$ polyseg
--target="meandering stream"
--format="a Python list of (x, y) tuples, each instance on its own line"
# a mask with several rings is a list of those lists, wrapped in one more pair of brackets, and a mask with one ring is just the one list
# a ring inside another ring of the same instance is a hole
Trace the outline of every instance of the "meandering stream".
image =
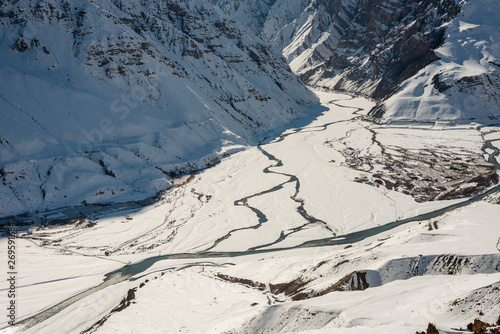
[[(303, 217), (306, 222), (302, 225), (289, 230), (288, 232), (282, 231), (278, 239), (270, 243), (252, 247), (247, 251), (249, 252), (275, 245), (283, 241), (289, 236), (302, 230), (310, 225), (316, 224), (320, 224), (334, 237), (336, 236), (326, 222), (308, 214), (305, 208), (305, 200), (298, 197), (301, 185), (299, 178), (295, 175), (275, 171), (270, 169), (278, 168), (283, 166), (283, 162), (279, 159), (263, 148), (261, 143), (258, 147), (259, 151), (271, 161), (276, 163), (263, 169), (263, 173), (281, 175), (288, 177), (290, 179), (267, 190), (245, 197), (234, 202), (234, 206), (245, 206), (255, 213), (258, 219), (258, 224), (252, 226), (234, 229), (230, 231), (222, 237), (216, 240), (214, 244), (204, 252), (212, 250), (223, 241), (231, 237), (234, 233), (239, 231), (260, 228), (264, 223), (268, 222), (267, 216), (259, 209), (248, 204), (249, 199), (257, 197), (281, 190), (285, 184), (291, 183), (295, 183), (295, 193), (290, 197), (294, 202), (298, 203), (297, 212)], [(332, 125), (346, 122), (350, 122), (360, 117), (356, 115), (364, 109), (356, 107), (348, 107), (340, 105), (337, 102), (346, 100), (333, 100), (328, 103), (343, 108), (347, 108), (356, 109), (353, 112), (354, 117), (349, 119), (330, 122), (322, 125), (303, 127), (293, 130), (289, 133), (281, 135), (271, 143), (278, 143), (286, 139), (286, 137), (300, 133), (309, 132), (318, 132), (327, 130)], [(351, 96), (351, 99), (355, 98)]]

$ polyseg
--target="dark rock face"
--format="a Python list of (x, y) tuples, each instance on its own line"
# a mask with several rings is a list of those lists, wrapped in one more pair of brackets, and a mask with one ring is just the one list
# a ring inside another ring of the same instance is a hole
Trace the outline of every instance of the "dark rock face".
[(431, 0), (415, 2), (409, 0), (397, 3), (381, 0), (362, 0), (358, 2), (354, 17), (346, 29), (342, 31), (342, 36), (332, 55), (326, 63), (301, 75), (302, 80), (313, 85), (323, 86), (322, 82), (328, 79), (335, 78), (333, 87), (327, 84), (327, 88), (357, 92), (378, 99), (382, 99), (393, 93), (400, 83), (414, 75), (421, 69), (439, 58), (433, 50), (440, 46), (444, 40), (445, 29), (440, 26), (456, 17), (460, 11), (460, 6), (453, 0)]
[(416, 334), (439, 334), (439, 332), (433, 323), (429, 323), (426, 332), (421, 332), (417, 331)]
[[(469, 323), (467, 326), (467, 330), (474, 333), (475, 334), (496, 334), (500, 333), (500, 328), (491, 328), (496, 326), (494, 326), (482, 321), (479, 319), (475, 319), (473, 323)], [(497, 325), (498, 327), (498, 323), (497, 321)]]

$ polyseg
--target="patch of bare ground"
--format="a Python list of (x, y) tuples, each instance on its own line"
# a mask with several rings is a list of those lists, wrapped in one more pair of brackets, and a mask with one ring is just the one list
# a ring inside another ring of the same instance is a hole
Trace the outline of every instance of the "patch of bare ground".
[(346, 275), (334, 284), (327, 288), (314, 294), (314, 297), (318, 297), (337, 291), (361, 291), (365, 290), (369, 288), (369, 284), (367, 283), (366, 276), (366, 272), (360, 272), (356, 271)]
[(418, 330), (415, 334), (439, 334), (439, 332), (435, 326), (434, 324), (430, 323), (429, 322), (427, 330), (425, 332), (423, 331), (419, 332)]
[[(274, 295), (278, 295), (283, 294), (293, 300), (302, 300), (306, 299), (309, 294), (303, 291), (307, 284), (311, 282), (311, 280), (307, 280), (303, 277), (299, 277), (289, 282), (273, 284), (271, 282), (269, 285), (270, 292)], [(266, 285), (263, 283), (257, 282), (247, 279), (235, 277), (219, 273), (218, 272), (215, 276), (227, 282), (241, 284), (247, 287), (251, 288), (255, 288), (262, 291), (266, 289)]]
[(361, 291), (367, 289), (369, 285), (366, 278), (366, 272), (360, 272), (356, 271), (348, 274), (332, 285), (325, 289), (320, 291), (315, 291), (307, 288), (308, 285), (316, 279), (308, 279), (301, 277), (299, 277), (287, 283), (275, 284), (270, 284), (270, 289), (273, 294), (279, 294), (283, 293), (288, 297), (295, 301), (318, 297), (337, 291)]
[[(316, 291), (309, 286), (320, 280), (324, 279), (322, 273), (315, 273), (324, 266), (323, 271), (330, 273), (339, 271), (343, 265), (349, 263), (349, 260), (342, 260), (334, 264), (330, 264), (330, 260), (326, 261), (322, 261), (310, 270), (303, 270), (302, 274), (308, 277), (300, 276), (289, 282), (276, 284), (269, 284), (272, 293), (277, 295), (283, 293), (288, 297), (295, 301), (299, 300), (303, 300), (316, 297), (321, 296), (334, 291), (359, 290), (363, 290), (356, 287), (363, 286), (366, 282), (365, 276), (361, 275), (363, 277), (357, 280), (356, 272), (351, 273), (329, 288), (322, 291)], [(353, 278), (353, 282), (352, 287), (348, 282), (344, 284), (344, 279), (349, 275), (349, 279)], [(366, 283), (366, 288), (368, 287)]]
[(43, 219), (40, 223), (36, 225), (35, 230), (37, 231), (50, 229), (57, 228), (63, 226), (68, 226), (73, 225), (79, 228), (86, 228), (95, 226), (94, 222), (87, 220), (82, 216), (79, 216), (66, 219), (55, 219), (51, 220)]
[[(269, 283), (269, 287), (271, 294), (275, 296), (284, 295), (290, 300), (297, 301), (322, 296), (334, 291), (354, 291), (367, 289), (369, 286), (366, 279), (366, 272), (352, 272), (350, 273), (328, 288), (323, 290), (315, 290), (310, 286), (327, 278), (323, 275), (329, 275), (340, 270), (343, 265), (350, 262), (348, 260), (344, 260), (334, 263), (330, 260), (325, 260), (320, 262), (315, 266), (309, 269), (303, 269), (297, 277), (290, 281), (281, 283)], [(251, 288), (256, 288), (260, 290), (264, 290), (266, 286), (262, 283), (253, 281), (247, 279), (234, 277), (219, 273), (214, 276), (229, 282), (241, 284)]]
[[(353, 180), (357, 182), (400, 192), (414, 197), (417, 202), (423, 202), (437, 200), (446, 200), (470, 197), (480, 194), (486, 189), (498, 183), (499, 177), (496, 168), (485, 161), (482, 155), (467, 150), (451, 151), (443, 147), (419, 149), (409, 149), (397, 146), (389, 146), (383, 147), (376, 137), (376, 133), (371, 129), (373, 135), (372, 144), (381, 148), (378, 152), (362, 150), (347, 146), (340, 151), (346, 160), (342, 165), (364, 173)], [(339, 144), (328, 141), (324, 144), (333, 148)]]
[(261, 290), (265, 290), (267, 286), (263, 283), (257, 282), (247, 279), (234, 277), (233, 276), (225, 275), (217, 272), (216, 277), (217, 277), (227, 282), (235, 283), (244, 285), (251, 288), (255, 288)]
[(286, 283), (273, 284), (269, 284), (271, 292), (277, 295), (283, 293), (288, 297), (295, 301), (299, 300), (303, 300), (307, 298), (310, 292), (304, 291), (308, 283), (312, 281), (299, 276), (298, 278)]

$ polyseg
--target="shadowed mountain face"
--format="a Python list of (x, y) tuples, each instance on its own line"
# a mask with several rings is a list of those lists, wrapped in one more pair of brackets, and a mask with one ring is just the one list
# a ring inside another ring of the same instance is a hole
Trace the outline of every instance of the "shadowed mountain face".
[(212, 165), (225, 155), (243, 148), (259, 134), (287, 123), (303, 114), (303, 105), (317, 102), (316, 98), (297, 78), (279, 52), (260, 37), (248, 32), (247, 27), (226, 15), (219, 9), (203, 1), (92, 1), (35, 0), (0, 3), (0, 55), (2, 62), (0, 69), (0, 168), (1, 172), (0, 195), (0, 216), (37, 208), (114, 200), (126, 197), (151, 195), (170, 186), (170, 177)]

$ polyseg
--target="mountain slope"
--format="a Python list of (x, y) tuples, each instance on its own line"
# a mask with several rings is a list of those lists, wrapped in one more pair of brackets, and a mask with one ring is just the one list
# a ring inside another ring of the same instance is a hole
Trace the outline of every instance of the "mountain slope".
[(0, 128), (0, 196), (2, 200), (0, 216), (19, 213), (25, 210), (146, 196), (169, 187), (171, 176), (216, 163), (222, 156), (246, 145), (256, 135), (286, 123), (301, 115), (301, 105), (315, 103), (317, 98), (299, 82), (278, 51), (260, 38), (248, 33), (245, 27), (205, 1), (92, 1), (34, 0), (14, 3), (3, 2), (0, 6), (0, 58), (0, 110), (2, 117)]
[(281, 50), (291, 67), (297, 74), (302, 75), (313, 69), (326, 63), (337, 46), (341, 38), (352, 22), (357, 9), (357, 0), (336, 0), (332, 1), (316, 0), (304, 0), (300, 1), (282, 0), (273, 1), (271, 8), (264, 8), (256, 15), (241, 15), (242, 8), (251, 7), (253, 2), (248, 0), (242, 0), (234, 1), (229, 4), (223, 0), (211, 0), (217, 5), (223, 9), (227, 14), (233, 17), (242, 17), (241, 22), (251, 26), (253, 30), (258, 29), (262, 37), (267, 40), (274, 46)]

